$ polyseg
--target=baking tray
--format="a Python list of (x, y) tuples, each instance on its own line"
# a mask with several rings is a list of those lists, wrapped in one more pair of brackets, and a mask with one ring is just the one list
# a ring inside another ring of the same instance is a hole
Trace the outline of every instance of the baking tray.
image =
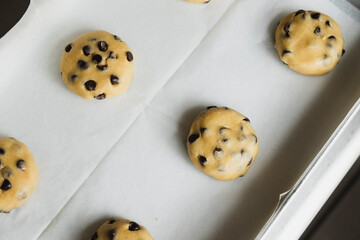
[[(22, 20), (0, 40), (0, 97), (0, 135), (12, 136), (26, 143), (35, 156), (39, 170), (39, 184), (32, 198), (21, 208), (0, 217), (0, 239), (88, 239), (105, 218), (120, 217), (134, 220), (147, 227), (155, 239), (251, 239), (255, 237), (277, 206), (279, 195), (292, 187), (359, 97), (360, 55), (360, 27), (358, 23), (327, 0), (316, 1), (214, 0), (206, 5), (193, 5), (180, 0), (163, 0), (143, 1), (139, 0), (107, 1), (34, 0)], [(220, 182), (210, 178), (197, 170), (188, 159), (185, 146), (186, 136), (192, 121), (199, 111), (209, 105), (229, 106), (249, 117), (259, 138), (260, 153), (245, 178), (229, 182)], [(132, 48), (135, 58), (135, 78), (128, 91), (119, 97), (102, 101), (86, 101), (68, 91), (60, 77), (59, 69), (62, 48), (82, 32), (101, 29), (118, 34)], [(281, 63), (274, 48), (273, 36), (277, 21), (287, 14), (298, 9), (311, 9), (326, 13), (341, 25), (345, 42), (346, 54), (331, 74), (320, 77), (308, 77), (295, 73)]]

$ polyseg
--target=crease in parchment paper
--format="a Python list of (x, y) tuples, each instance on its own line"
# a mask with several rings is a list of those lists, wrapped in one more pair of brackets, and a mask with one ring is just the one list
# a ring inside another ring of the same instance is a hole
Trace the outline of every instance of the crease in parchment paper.
[[(83, 182), (81, 182), (79, 186), (64, 204), (48, 224), (39, 232), (41, 233), (35, 239), (39, 239), (43, 234), (49, 228), (53, 222), (71, 200), (82, 187), (87, 180), (93, 173), (114, 148), (121, 140), (124, 135), (128, 132), (135, 123), (140, 116), (145, 112), (146, 108), (150, 107), (150, 104), (152, 101), (162, 90), (173, 77), (182, 66), (191, 56), (199, 47), (203, 41), (207, 38), (210, 33), (215, 30), (219, 23), (221, 23), (225, 16), (231, 13), (231, 10), (235, 8), (240, 1), (241, 0), (235, 0), (224, 12), (209, 30), (199, 42), (193, 49), (188, 56), (186, 56), (182, 62), (178, 66), (174, 72), (170, 75), (160, 88), (159, 90), (155, 91), (155, 94), (149, 98), (148, 103), (143, 103), (144, 104), (142, 109), (139, 113), (135, 118), (130, 124), (123, 132), (115, 142), (104, 155), (101, 159), (96, 165), (89, 173)], [(165, 113), (157, 109), (151, 108), (154, 110), (162, 113), (164, 116), (173, 121), (176, 121), (169, 116)], [(140, 100), (141, 103), (143, 102)]]

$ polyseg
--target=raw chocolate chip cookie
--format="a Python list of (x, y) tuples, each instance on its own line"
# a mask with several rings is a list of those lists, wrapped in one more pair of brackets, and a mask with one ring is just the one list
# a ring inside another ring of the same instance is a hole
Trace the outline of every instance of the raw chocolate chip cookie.
[(94, 31), (83, 34), (65, 47), (62, 58), (61, 67), (61, 72), (63, 80), (69, 89), (80, 96), (86, 99), (96, 99), (100, 100), (116, 96), (127, 90), (133, 78), (134, 58), (130, 48), (117, 36), (104, 31)]
[(307, 75), (323, 75), (331, 71), (339, 61), (344, 52), (343, 48), (344, 42), (339, 25), (334, 20), (328, 16), (319, 12), (299, 10), (283, 18), (279, 23), (275, 33), (275, 42), (278, 53), (282, 61), (292, 69), (297, 72)]
[(250, 120), (241, 114), (233, 110), (226, 107), (219, 107), (211, 106), (205, 110), (194, 120), (189, 133), (187, 141), (187, 148), (189, 156), (195, 166), (206, 174), (216, 179), (225, 181), (232, 180), (245, 175), (258, 154), (258, 139), (255, 132), (250, 124)]
[(110, 219), (100, 226), (100, 228), (95, 232), (91, 238), (91, 240), (147, 240), (154, 240), (146, 229), (135, 222), (123, 219)]
[(12, 138), (2, 137), (0, 141), (0, 212), (8, 213), (13, 209), (20, 207), (27, 201), (32, 194), (37, 184), (38, 174), (37, 168), (33, 157), (27, 147), (22, 143)]
[(203, 4), (209, 3), (211, 1), (209, 0), (186, 0), (186, 1), (194, 3)]

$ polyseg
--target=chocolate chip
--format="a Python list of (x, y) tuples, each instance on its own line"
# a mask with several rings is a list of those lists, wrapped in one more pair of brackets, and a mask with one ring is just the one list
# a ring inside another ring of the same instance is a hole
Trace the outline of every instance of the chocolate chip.
[(223, 109), (228, 110), (230, 108), (226, 107), (223, 107)]
[(68, 52), (72, 49), (72, 44), (68, 44), (65, 48), (65, 51)]
[(209, 106), (205, 109), (217, 108), (217, 106)]
[(129, 62), (133, 61), (133, 56), (131, 52), (129, 51), (126, 52), (127, 59)]
[(85, 56), (86, 56), (90, 55), (91, 51), (91, 47), (87, 45), (82, 48), (82, 49)]
[(121, 41), (121, 38), (116, 35), (114, 35), (114, 39), (120, 41)]
[(206, 4), (210, 2), (210, 0), (209, 0), (205, 2), (203, 3)]
[(114, 240), (116, 236), (116, 229), (111, 229), (107, 232), (107, 236), (109, 240)]
[(283, 50), (282, 55), (283, 56), (286, 54), (291, 53), (291, 51), (287, 50)]
[(228, 129), (225, 127), (221, 127), (219, 130), (219, 134), (222, 134), (224, 130)]
[(140, 226), (135, 222), (130, 222), (129, 225), (129, 229), (128, 227), (129, 231), (136, 231), (140, 230)]
[(329, 38), (327, 39), (332, 40), (336, 41), (336, 37), (332, 35), (332, 36), (327, 37)]
[(98, 54), (95, 54), (92, 58), (92, 62), (96, 64), (100, 63), (102, 60), (102, 56)]
[(199, 134), (193, 134), (191, 135), (190, 135), (188, 139), (189, 143), (191, 143), (191, 144), (196, 141), (199, 137)]
[(288, 32), (286, 32), (284, 36), (284, 38), (290, 38), (290, 36)]
[(250, 123), (250, 120), (247, 118), (245, 118), (242, 120)]
[(259, 142), (258, 141), (257, 136), (253, 134), (253, 136), (255, 139), (255, 143)]
[(311, 18), (317, 20), (319, 19), (320, 15), (320, 13), (313, 13), (312, 15), (311, 13)]
[(63, 74), (64, 73), (60, 72), (61, 76), (63, 76)]
[(242, 149), (240, 153), (243, 154), (246, 152)]
[(21, 160), (18, 160), (16, 164), (17, 168), (18, 168), (23, 171), (27, 170), (26, 169), (26, 163), (23, 159), (19, 159)]
[(117, 76), (113, 75), (111, 75), (110, 80), (111, 80), (111, 84), (114, 85), (120, 84), (119, 83), (119, 78)]
[(106, 94), (104, 93), (101, 94), (94, 97), (95, 98), (98, 100), (102, 100), (106, 98)]
[(341, 55), (342, 57), (345, 53), (345, 49), (342, 50), (342, 55)]
[(97, 65), (96, 67), (101, 71), (103, 71), (107, 69), (107, 65)]
[(317, 26), (314, 31), (315, 34), (317, 35), (321, 35), (321, 28), (318, 26)]
[(86, 81), (84, 85), (85, 85), (85, 88), (89, 91), (94, 91), (96, 89), (97, 83), (93, 80), (90, 80)]
[(109, 219), (109, 224), (112, 224), (116, 222), (116, 220), (112, 219), (110, 221)]
[(98, 235), (96, 231), (91, 238), (91, 240), (97, 240), (98, 239)]
[(295, 17), (296, 16), (300, 14), (305, 14), (305, 11), (303, 10), (299, 10), (295, 13)]
[(117, 58), (116, 57), (115, 53), (112, 51), (110, 51), (109, 54), (108, 58), (113, 59)]
[(222, 150), (223, 149), (219, 148), (216, 147), (213, 151), (213, 155), (217, 154), (215, 153), (217, 152), (221, 152)]
[(70, 82), (74, 83), (75, 79), (77, 76), (76, 74), (72, 74), (69, 79)]
[(328, 58), (328, 57), (325, 53), (324, 55), (324, 59)]
[(10, 180), (5, 179), (4, 180), (0, 188), (5, 191), (11, 189), (12, 186), (10, 182), (8, 181)]
[(79, 68), (83, 69), (87, 69), (88, 67), (87, 63), (85, 61), (81, 60), (79, 60), (77, 64)]
[(200, 155), (199, 154), (198, 159), (200, 164), (204, 167), (205, 167), (205, 162), (206, 164), (207, 160), (204, 156)]
[(4, 176), (2, 177), (6, 179), (11, 177), (13, 173), (12, 169), (11, 168), (7, 166), (8, 167), (4, 167), (1, 171), (1, 175)]
[(327, 26), (331, 27), (330, 23), (331, 22), (327, 21), (325, 22)]
[(107, 51), (108, 47), (108, 44), (104, 41), (99, 41), (97, 45), (99, 50), (102, 51)]
[(206, 128), (200, 128), (200, 133), (203, 134), (204, 134), (204, 132), (208, 129)]
[(222, 139), (221, 141), (224, 143), (228, 141), (228, 139)]
[(289, 30), (291, 23), (287, 23), (284, 27), (284, 30), (287, 34), (289, 31)]
[(0, 155), (5, 155), (6, 152), (5, 151), (3, 148), (0, 148)]
[(253, 159), (254, 158), (251, 158), (247, 165), (248, 166), (252, 163)]

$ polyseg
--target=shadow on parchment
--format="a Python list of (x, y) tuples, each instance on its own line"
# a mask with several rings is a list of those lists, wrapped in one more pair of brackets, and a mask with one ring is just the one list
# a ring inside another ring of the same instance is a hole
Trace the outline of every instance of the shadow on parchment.
[[(304, 116), (297, 124), (277, 150), (264, 169), (239, 196), (239, 205), (234, 208), (229, 216), (212, 231), (206, 239), (209, 240), (240, 240), (255, 239), (258, 233), (271, 215), (275, 208), (279, 199), (279, 195), (292, 187), (337, 127), (360, 96), (360, 48), (355, 47), (360, 45), (360, 38), (352, 44), (352, 48), (346, 49), (346, 42), (345, 45), (346, 53), (333, 71), (329, 74), (328, 83), (309, 107)], [(274, 61), (279, 61), (275, 48), (273, 48), (274, 42), (273, 36), (279, 18), (269, 24), (269, 32), (273, 33), (269, 35), (269, 50), (274, 56)], [(262, 195), (275, 196), (272, 200), (267, 202), (263, 200)], [(317, 77), (309, 77), (309, 81), (316, 81)]]

